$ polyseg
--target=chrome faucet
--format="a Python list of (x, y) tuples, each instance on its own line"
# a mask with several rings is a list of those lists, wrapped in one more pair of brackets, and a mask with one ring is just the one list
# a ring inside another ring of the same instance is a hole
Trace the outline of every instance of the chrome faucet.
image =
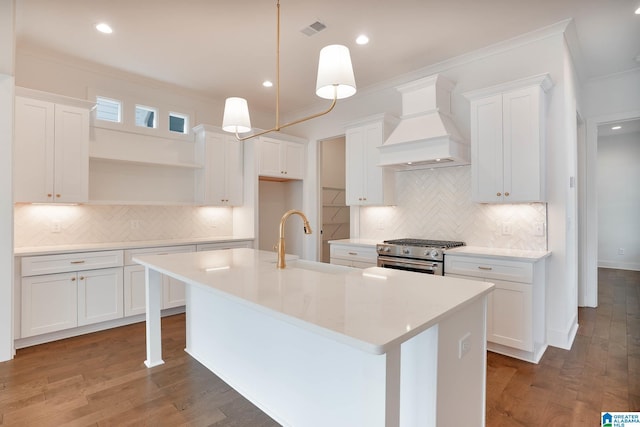
[(277, 245), (278, 256), (277, 267), (279, 269), (283, 269), (286, 267), (285, 258), (285, 224), (288, 217), (294, 214), (299, 215), (302, 219), (304, 223), (304, 234), (312, 234), (312, 230), (306, 217), (302, 211), (296, 210), (290, 210), (285, 212), (280, 221), (279, 228), (279, 241)]

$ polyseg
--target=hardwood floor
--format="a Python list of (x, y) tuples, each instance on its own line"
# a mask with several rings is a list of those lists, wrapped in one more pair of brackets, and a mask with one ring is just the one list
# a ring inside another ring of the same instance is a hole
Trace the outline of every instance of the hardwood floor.
[[(163, 345), (164, 365), (148, 369), (142, 363), (145, 357), (145, 323), (138, 324), (19, 350), (14, 360), (0, 364), (0, 426), (177, 426), (254, 427), (279, 425), (184, 352), (184, 315), (163, 318)], [(538, 366), (492, 353), (488, 353), (487, 396), (487, 426), (600, 426), (600, 411), (640, 411), (640, 272), (600, 269), (599, 274), (599, 307), (595, 309), (579, 308), (579, 331), (571, 351), (550, 347)]]
[(579, 329), (571, 350), (567, 351), (552, 347), (548, 348), (538, 366), (488, 352), (487, 395), (487, 426), (600, 426), (600, 411), (640, 411), (640, 272), (608, 269), (599, 269), (599, 308), (579, 308)]

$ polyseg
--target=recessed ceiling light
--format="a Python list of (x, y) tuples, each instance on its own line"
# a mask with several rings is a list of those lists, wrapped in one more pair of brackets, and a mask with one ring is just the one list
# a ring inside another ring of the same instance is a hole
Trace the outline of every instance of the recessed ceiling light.
[(266, 80), (261, 84), (265, 87), (269, 88), (273, 86), (273, 83), (271, 81), (267, 80)]
[(100, 23), (95, 26), (95, 27), (98, 31), (107, 34), (111, 34), (113, 31), (111, 27), (108, 24), (104, 23)]
[(369, 43), (369, 37), (363, 34), (357, 37), (356, 42), (359, 45), (365, 45)]
[(618, 130), (622, 128), (622, 126), (618, 125), (611, 127), (611, 130)]

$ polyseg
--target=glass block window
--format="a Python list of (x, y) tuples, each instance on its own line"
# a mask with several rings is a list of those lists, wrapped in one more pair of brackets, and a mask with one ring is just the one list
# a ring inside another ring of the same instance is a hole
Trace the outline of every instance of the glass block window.
[(187, 115), (171, 112), (169, 115), (169, 129), (170, 131), (184, 134), (188, 134), (189, 116)]
[(122, 119), (122, 105), (120, 101), (113, 99), (102, 97), (96, 97), (96, 119), (111, 122), (120, 123)]
[(136, 126), (150, 128), (157, 128), (157, 110), (153, 108), (139, 105), (136, 105), (135, 112), (135, 122)]

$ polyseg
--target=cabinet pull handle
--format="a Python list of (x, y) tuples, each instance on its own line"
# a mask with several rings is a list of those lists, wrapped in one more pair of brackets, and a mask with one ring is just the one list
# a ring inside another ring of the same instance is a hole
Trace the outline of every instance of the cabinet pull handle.
[(354, 256), (359, 254), (356, 252), (348, 252), (349, 255), (354, 255)]
[(491, 271), (492, 269), (492, 267), (490, 267), (478, 266), (478, 269), (482, 270)]
[(156, 255), (168, 255), (168, 253), (159, 253)]
[(81, 264), (85, 263), (85, 260), (79, 260), (77, 261), (72, 261), (69, 263), (74, 264)]

